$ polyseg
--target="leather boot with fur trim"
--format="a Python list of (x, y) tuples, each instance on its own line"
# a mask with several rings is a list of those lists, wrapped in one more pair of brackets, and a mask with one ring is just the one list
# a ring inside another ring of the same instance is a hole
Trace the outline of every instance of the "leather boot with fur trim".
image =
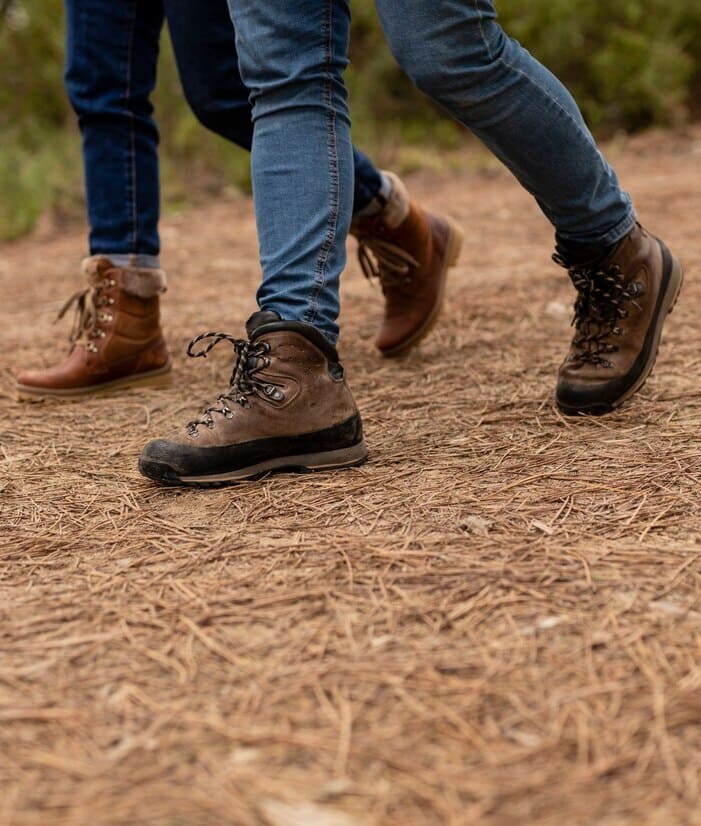
[(235, 362), (228, 389), (197, 418), (165, 439), (156, 439), (145, 446), (139, 461), (140, 473), (164, 485), (214, 486), (257, 477), (272, 471), (281, 470), (303, 472), (351, 467), (363, 463), (367, 455), (360, 416), (346, 382), (337, 352), (317, 329), (301, 322), (283, 321), (274, 311), (260, 311), (252, 316), (247, 325), (248, 339), (237, 339), (225, 333), (207, 333), (193, 340), (187, 349), (190, 356), (204, 356), (221, 341), (229, 342), (235, 352)]
[(59, 319), (74, 305), (77, 311), (70, 339), (71, 344), (68, 356), (58, 364), (47, 368), (20, 372), (16, 379), (19, 398), (30, 399), (50, 397), (71, 399), (134, 386), (162, 386), (170, 383), (171, 362), (159, 323), (159, 295), (166, 290), (166, 275), (162, 270), (131, 267), (115, 267), (107, 257), (93, 256), (83, 261), (83, 272), (89, 285), (71, 297), (60, 312)]
[(391, 172), (384, 172), (393, 186), (390, 196), (382, 211), (369, 217), (358, 216), (352, 221), (351, 232), (358, 241), (358, 256), (365, 276), (379, 280), (385, 299), (384, 317), (375, 341), (376, 346), (384, 356), (397, 356), (416, 344), (430, 331), (440, 312), (448, 270), (458, 262), (463, 238), (462, 230), (450, 219), (427, 212), (411, 199), (402, 181)]

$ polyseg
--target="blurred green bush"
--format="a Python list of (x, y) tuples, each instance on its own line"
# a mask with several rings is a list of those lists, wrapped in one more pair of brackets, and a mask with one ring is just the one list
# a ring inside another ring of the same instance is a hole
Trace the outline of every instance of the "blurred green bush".
[[(620, 129), (637, 130), (654, 125), (674, 125), (699, 112), (701, 92), (701, 0), (496, 0), (505, 29), (558, 74), (575, 95), (592, 127), (602, 135)], [(75, 124), (62, 87), (63, 32), (61, 0), (0, 0), (0, 238), (15, 238), (33, 227), (39, 215), (49, 208), (72, 215), (82, 204), (80, 154)], [(458, 146), (461, 130), (420, 95), (393, 62), (377, 22), (373, 0), (352, 0), (354, 19), (349, 78), (356, 141), (362, 146), (386, 155), (400, 144)], [(165, 38), (155, 107), (161, 128), (166, 202), (171, 206), (192, 197), (192, 180), (201, 182), (198, 191), (206, 196), (233, 185), (246, 187), (248, 180), (248, 157), (201, 129), (184, 105), (169, 45)]]

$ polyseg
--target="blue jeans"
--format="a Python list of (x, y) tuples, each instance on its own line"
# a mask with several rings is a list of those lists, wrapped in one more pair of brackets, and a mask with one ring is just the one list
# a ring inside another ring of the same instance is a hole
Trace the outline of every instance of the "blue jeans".
[[(260, 296), (263, 307), (277, 310), (283, 317), (316, 324), (333, 342), (337, 338), (338, 284), (344, 261), (344, 243), (351, 216), (352, 170), (348, 109), (343, 81), (349, 25), (349, 0), (228, 0), (236, 31), (241, 75), (251, 92), (255, 128), (253, 147), (253, 180), (264, 280)], [(600, 153), (574, 101), (562, 84), (498, 26), (493, 0), (375, 0), (383, 27), (396, 59), (420, 89), (478, 136), (506, 165), (535, 198), (562, 242), (609, 246), (623, 237), (635, 223), (631, 199), (621, 190), (614, 172)]]
[[(253, 137), (249, 94), (240, 77), (231, 20), (225, 0), (65, 0), (67, 22), (66, 87), (82, 131), (91, 254), (106, 254), (114, 257), (136, 255), (143, 266), (156, 265), (159, 251), (158, 221), (159, 217), (158, 133), (150, 100), (155, 83), (160, 36), (166, 16), (185, 96), (198, 119), (208, 128), (249, 151)], [(383, 180), (368, 158), (356, 150), (354, 155), (355, 187), (355, 209), (363, 209), (378, 194)]]

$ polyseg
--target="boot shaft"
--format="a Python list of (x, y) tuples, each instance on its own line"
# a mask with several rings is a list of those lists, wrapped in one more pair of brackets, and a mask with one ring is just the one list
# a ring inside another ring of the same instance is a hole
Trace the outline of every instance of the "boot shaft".
[(90, 305), (94, 317), (79, 318), (80, 330), (80, 335), (86, 336), (86, 344), (92, 340), (92, 345), (86, 349), (99, 353), (103, 360), (107, 362), (119, 359), (139, 346), (143, 346), (160, 335), (160, 305), (159, 296), (166, 291), (166, 278), (163, 270), (114, 267), (108, 258), (100, 257), (87, 258), (82, 269), (86, 276), (90, 293), (85, 299), (84, 306)]
[(88, 285), (70, 298), (61, 311), (61, 317), (74, 307), (75, 319), (70, 338), (71, 346), (68, 356), (62, 361), (44, 369), (23, 371), (17, 376), (18, 389), (22, 397), (53, 395), (66, 397), (88, 395), (107, 388), (167, 383), (170, 369), (170, 359), (160, 326), (159, 296), (166, 290), (166, 275), (160, 270), (116, 267), (106, 257), (94, 256), (83, 261), (83, 272)]

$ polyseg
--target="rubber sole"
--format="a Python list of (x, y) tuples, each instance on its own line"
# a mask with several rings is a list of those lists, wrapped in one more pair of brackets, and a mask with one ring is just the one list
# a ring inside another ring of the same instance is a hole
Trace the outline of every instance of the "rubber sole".
[(607, 403), (598, 402), (591, 405), (573, 407), (557, 402), (558, 409), (567, 416), (585, 415), (598, 416), (613, 412), (640, 390), (648, 379), (655, 365), (659, 352), (660, 342), (666, 317), (673, 312), (683, 285), (684, 275), (680, 262), (670, 254), (671, 262), (671, 268), (669, 281), (658, 316), (650, 351), (650, 355), (641, 374), (633, 385), (618, 398), (611, 402)]
[(284, 472), (307, 473), (348, 468), (362, 465), (367, 459), (368, 453), (366, 443), (362, 441), (355, 445), (337, 450), (280, 457), (257, 463), (222, 474), (191, 476), (181, 476), (168, 464), (156, 460), (139, 458), (139, 471), (146, 477), (166, 486), (217, 487), (247, 480), (253, 480), (274, 472)]
[(120, 390), (148, 387), (169, 387), (172, 383), (172, 364), (168, 365), (157, 370), (131, 376), (97, 385), (72, 389), (51, 389), (34, 387), (17, 383), (16, 388), (19, 401), (38, 401), (51, 399), (64, 401), (77, 400), (96, 397)]
[(401, 355), (418, 343), (432, 330), (438, 319), (443, 306), (447, 280), (448, 270), (457, 264), (461, 253), (464, 237), (463, 231), (451, 218), (440, 216), (442, 220), (448, 225), (448, 238), (443, 265), (440, 275), (439, 291), (435, 304), (424, 322), (411, 336), (392, 348), (379, 350), (383, 356), (389, 358)]

